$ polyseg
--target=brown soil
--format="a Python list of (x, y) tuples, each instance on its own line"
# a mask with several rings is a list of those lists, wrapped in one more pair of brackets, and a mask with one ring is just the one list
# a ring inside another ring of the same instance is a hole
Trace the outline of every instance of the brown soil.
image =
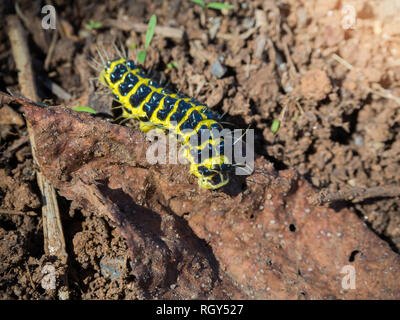
[[(48, 71), (43, 66), (51, 46), (52, 32), (41, 28), (40, 2), (21, 1), (20, 6), (28, 32), (30, 49), (42, 99), (50, 104), (87, 105), (110, 115), (111, 98), (102, 96), (99, 89), (88, 79), (97, 75), (88, 66), (88, 57), (96, 57), (96, 46), (103, 45), (112, 51), (112, 44), (121, 40), (126, 47), (143, 47), (145, 33), (124, 26), (124, 18), (133, 23), (146, 23), (153, 12), (157, 15), (158, 25), (184, 29), (183, 39), (155, 35), (144, 66), (151, 69), (156, 78), (169, 79), (173, 88), (204, 101), (220, 114), (227, 112), (226, 121), (234, 123), (236, 127), (256, 129), (256, 152), (273, 163), (277, 170), (293, 168), (314, 187), (336, 191), (359, 187), (398, 185), (400, 180), (400, 20), (394, 7), (400, 8), (400, 1), (346, 1), (354, 6), (357, 16), (355, 28), (345, 30), (340, 1), (231, 1), (235, 9), (225, 11), (206, 10), (188, 1), (107, 1), (96, 6), (89, 1), (59, 1), (55, 2), (58, 16), (58, 37)], [(150, 174), (141, 167), (125, 166), (114, 159), (114, 167), (87, 156), (96, 163), (78, 179), (73, 175), (87, 164), (65, 156), (58, 158), (44, 145), (41, 167), (60, 191), (59, 201), (68, 256), (68, 281), (71, 298), (79, 299), (221, 298), (361, 298), (369, 295), (336, 295), (327, 273), (320, 271), (318, 286), (324, 287), (320, 293), (313, 292), (313, 276), (306, 273), (308, 269), (328, 268), (326, 260), (304, 254), (303, 259), (313, 260), (313, 267), (305, 270), (276, 268), (273, 261), (291, 266), (292, 251), (266, 260), (277, 278), (272, 277), (268, 287), (278, 286), (282, 275), (289, 287), (304, 281), (303, 289), (268, 296), (254, 279), (239, 280), (237, 270), (253, 267), (247, 259), (239, 266), (232, 262), (239, 252), (233, 247), (219, 247), (219, 243), (235, 242), (235, 232), (244, 226), (244, 217), (254, 225), (254, 235), (264, 232), (264, 202), (246, 203), (243, 191), (243, 203), (237, 201), (237, 230), (218, 215), (201, 215), (203, 208), (190, 209), (197, 197), (221, 210), (218, 203), (232, 205), (226, 196), (216, 199), (192, 192), (193, 185), (186, 185), (187, 176), (170, 168), (157, 168)], [(5, 104), (0, 107), (0, 299), (46, 299), (58, 297), (55, 292), (43, 289), (43, 266), (51, 259), (44, 251), (40, 195), (22, 108)], [(375, 198), (356, 203), (345, 202), (335, 205), (335, 210), (346, 207), (391, 248), (393, 266), (400, 249), (400, 198)], [(296, 240), (290, 238), (293, 231), (321, 229), (321, 235), (328, 237), (321, 217), (328, 212), (335, 224), (352, 224), (338, 228), (336, 234), (357, 233), (357, 220), (321, 209), (312, 210), (313, 220), (309, 222), (293, 208), (293, 213), (265, 214), (269, 220), (279, 222), (287, 233), (270, 226), (272, 235), (276, 231), (275, 248), (285, 246), (279, 236), (296, 245), (309, 243), (307, 236)], [(0, 25), (0, 91), (19, 91), (17, 75), (5, 26)], [(104, 193), (125, 212), (135, 202), (137, 228), (126, 229), (117, 223), (122, 219), (118, 210), (104, 206)], [(88, 191), (80, 179), (94, 179), (107, 177), (109, 190)], [(68, 102), (59, 98), (43, 84), (49, 79), (68, 91), (73, 96)], [(343, 238), (330, 245), (351, 253), (349, 261), (356, 259), (360, 249)], [(129, 160), (128, 151), (104, 147), (99, 154), (122, 157)], [(219, 80), (210, 72), (217, 59), (228, 69)], [(14, 12), (10, 0), (0, 4), (2, 18)], [(291, 170), (281, 173), (283, 182), (298, 180)], [(89, 20), (103, 22), (101, 29), (85, 28)], [(274, 134), (270, 128), (274, 119), (280, 119), (280, 129)], [(378, 240), (371, 240), (372, 252), (379, 254)], [(261, 250), (249, 250), (248, 255), (255, 256), (267, 253)], [(53, 120), (52, 126), (53, 142), (59, 142)], [(162, 176), (169, 176), (176, 184), (173, 189)], [(79, 195), (85, 192), (94, 196), (85, 202)], [(254, 214), (246, 216), (244, 204), (248, 204)], [(310, 190), (296, 195), (296, 204)], [(268, 203), (281, 196), (269, 193)], [(223, 278), (216, 270), (220, 267), (228, 273)], [(136, 247), (137, 260), (128, 252)], [(167, 68), (170, 62), (178, 62), (177, 68)], [(295, 218), (298, 225), (283, 225)], [(310, 245), (306, 251), (324, 250)], [(91, 146), (93, 141), (82, 141), (83, 146)], [(263, 191), (249, 188), (257, 196)], [(383, 292), (373, 298), (388, 297)], [(144, 185), (141, 193), (133, 188)], [(242, 240), (249, 247), (253, 240)], [(99, 141), (106, 135), (100, 130)], [(251, 275), (262, 273), (260, 267)], [(152, 255), (144, 249), (153, 248)], [(400, 284), (393, 282), (394, 290)]]

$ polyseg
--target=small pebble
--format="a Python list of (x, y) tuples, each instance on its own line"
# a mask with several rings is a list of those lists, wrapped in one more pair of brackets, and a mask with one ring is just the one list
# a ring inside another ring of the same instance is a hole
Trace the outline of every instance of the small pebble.
[(364, 145), (364, 141), (363, 137), (359, 135), (355, 135), (354, 138), (354, 143), (358, 146), (362, 147)]
[(105, 278), (113, 280), (117, 279), (120, 275), (124, 265), (124, 259), (123, 257), (119, 257), (114, 259), (107, 257), (103, 257), (100, 262), (100, 269), (101, 273)]
[(250, 17), (246, 17), (243, 21), (242, 24), (246, 29), (250, 29), (250, 28), (254, 27), (255, 23), (254, 19)]
[(217, 62), (216, 60), (212, 66), (211, 73), (211, 74), (217, 78), (219, 79), (223, 77), (225, 74), (227, 70), (227, 68), (221, 64), (219, 60), (217, 60)]

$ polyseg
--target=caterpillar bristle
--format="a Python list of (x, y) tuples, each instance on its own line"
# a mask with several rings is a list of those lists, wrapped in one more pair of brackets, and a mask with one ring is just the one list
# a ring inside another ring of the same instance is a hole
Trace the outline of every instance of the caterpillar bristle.
[(126, 59), (126, 56), (124, 56), (118, 47), (114, 42), (113, 45), (113, 46), (116, 52), (120, 59)]
[(101, 45), (101, 49), (106, 60), (106, 62), (110, 61), (110, 59), (107, 51), (103, 44)]
[(102, 67), (100, 67), (90, 61), (88, 61), (88, 65), (94, 70), (100, 72)]
[(109, 60), (110, 62), (110, 58), (106, 49), (104, 49), (105, 56), (108, 62)]
[(103, 68), (103, 64), (102, 66), (101, 63), (92, 57), (90, 58), (90, 62), (91, 62), (95, 64), (100, 68)]
[(103, 56), (102, 55), (98, 46), (96, 46), (96, 50), (98, 55), (101, 60), (102, 64), (102, 68), (103, 67), (107, 64), (106, 63)]
[(128, 58), (128, 57), (125, 47), (122, 42), (120, 38), (119, 43), (120, 41), (120, 47), (122, 51), (123, 57), (123, 58), (127, 60)]
[(218, 123), (230, 125), (231, 126), (236, 126), (232, 123), (227, 121), (221, 121)]
[(249, 129), (250, 125), (249, 125), (245, 132), (233, 143), (233, 146), (244, 137), (247, 133)]
[(126, 118), (124, 119), (120, 122), (118, 123), (121, 125), (126, 122), (127, 122), (133, 118)]
[(219, 119), (221, 119), (230, 111), (229, 110), (225, 111), (222, 115), (220, 115)]

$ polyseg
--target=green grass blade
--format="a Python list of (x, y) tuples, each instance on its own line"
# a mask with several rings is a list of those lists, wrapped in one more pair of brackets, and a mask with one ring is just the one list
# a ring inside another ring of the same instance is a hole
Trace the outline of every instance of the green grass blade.
[(206, 6), (203, 0), (191, 0), (192, 2), (203, 7), (207, 7)]
[(171, 62), (167, 64), (167, 68), (178, 68), (178, 62), (174, 61), (172, 62)]
[(145, 46), (146, 51), (149, 47), (152, 39), (154, 35), (155, 29), (157, 22), (157, 18), (155, 14), (153, 14), (150, 19), (148, 24), (148, 28), (146, 33)]
[(276, 119), (274, 119), (272, 124), (271, 127), (271, 131), (275, 134), (278, 130), (280, 126), (280, 121)]
[(94, 114), (96, 114), (96, 111), (93, 109), (89, 107), (85, 106), (78, 106), (73, 108), (71, 108), (75, 111), (82, 112), (86, 112)]
[(231, 5), (225, 4), (223, 3), (213, 2), (206, 5), (207, 9), (208, 8), (220, 10), (225, 9), (233, 9), (233, 6)]
[(140, 51), (137, 56), (137, 59), (139, 63), (143, 65), (146, 57), (146, 52), (144, 51)]
[(90, 20), (85, 26), (88, 30), (97, 29), (102, 27), (102, 23), (101, 22), (97, 22), (93, 20)]

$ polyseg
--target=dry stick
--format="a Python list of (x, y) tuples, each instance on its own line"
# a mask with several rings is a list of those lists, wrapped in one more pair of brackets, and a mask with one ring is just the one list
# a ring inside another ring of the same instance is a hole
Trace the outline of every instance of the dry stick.
[[(149, 25), (140, 23), (136, 23), (126, 20), (121, 19), (119, 20), (107, 19), (102, 23), (104, 26), (116, 28), (125, 31), (129, 31), (133, 30), (139, 33), (147, 32), (146, 31)], [(184, 32), (180, 29), (171, 27), (161, 26), (155, 26), (155, 34), (163, 37), (179, 39), (183, 39)]]
[[(45, 252), (49, 255), (56, 256), (62, 264), (66, 265), (67, 261), (67, 256), (65, 243), (56, 196), (55, 190), (48, 180), (44, 177), (40, 171), (37, 171), (37, 181), (42, 194), (43, 205), (42, 210), (45, 248)], [(12, 15), (7, 17), (8, 27), (8, 33), (16, 66), (19, 71), (18, 78), (22, 95), (34, 101), (38, 101), (31, 60), (25, 33), (21, 24), (17, 16)], [(33, 160), (38, 163), (36, 156), (36, 144), (28, 122), (27, 126), (31, 144)], [(68, 296), (68, 289), (65, 285), (58, 290), (59, 296)], [(59, 279), (66, 282), (66, 274), (61, 274)]]
[(39, 77), (39, 80), (41, 80), (46, 88), (47, 88), (55, 95), (61, 99), (65, 100), (66, 101), (70, 100), (72, 96), (60, 86), (54, 82), (50, 80), (45, 78)]
[(25, 211), (27, 212), (21, 211), (8, 209), (4, 209), (0, 208), (0, 214), (18, 215), (23, 215), (34, 216), (38, 215), (33, 211)]
[(382, 186), (367, 188), (354, 188), (350, 190), (346, 191), (341, 191), (329, 193), (328, 191), (324, 190), (313, 196), (310, 199), (312, 203), (317, 205), (339, 201), (346, 201), (359, 202), (369, 198), (387, 198), (400, 197), (400, 186), (394, 185), (387, 186)]
[(53, 30), (53, 34), (51, 44), (45, 60), (44, 67), (45, 70), (48, 71), (54, 52), (57, 41), (58, 36), (57, 29), (55, 30)]

